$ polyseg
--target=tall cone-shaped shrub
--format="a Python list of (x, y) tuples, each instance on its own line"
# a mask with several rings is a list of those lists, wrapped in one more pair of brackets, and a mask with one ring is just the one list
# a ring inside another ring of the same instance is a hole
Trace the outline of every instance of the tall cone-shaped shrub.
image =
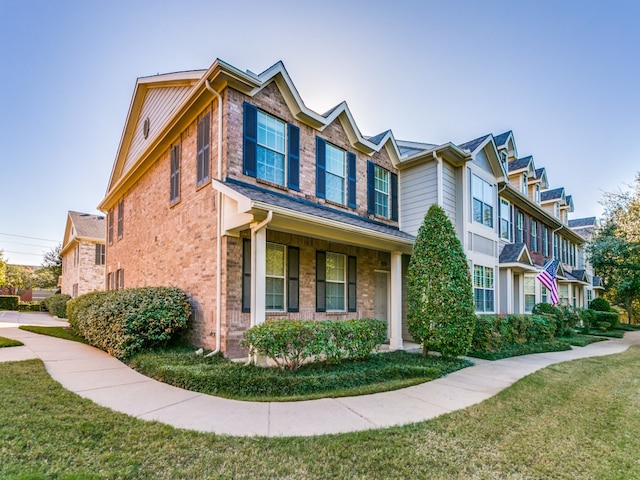
[(423, 355), (430, 351), (440, 352), (443, 357), (453, 357), (466, 354), (471, 344), (476, 319), (472, 283), (466, 256), (452, 225), (441, 206), (431, 205), (418, 232), (408, 271), (408, 329), (414, 340), (423, 344)]

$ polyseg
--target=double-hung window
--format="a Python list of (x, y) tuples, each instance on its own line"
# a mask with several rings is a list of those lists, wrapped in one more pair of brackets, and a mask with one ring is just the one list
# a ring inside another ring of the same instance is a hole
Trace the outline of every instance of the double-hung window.
[(326, 170), (326, 199), (339, 204), (345, 205), (345, 194), (346, 164), (345, 151), (327, 143), (326, 146), (326, 162), (325, 166)]
[(541, 285), (541, 302), (544, 303), (550, 303), (548, 297), (548, 289), (543, 285)]
[(523, 195), (528, 197), (528, 175), (525, 171), (525, 173), (523, 173), (522, 182), (522, 188), (521, 192)]
[(326, 254), (326, 307), (327, 311), (345, 311), (346, 285), (346, 255), (328, 252)]
[(569, 285), (567, 284), (558, 284), (558, 293), (559, 303), (562, 305), (570, 305), (569, 289)]
[(542, 227), (543, 231), (543, 237), (542, 252), (544, 256), (548, 256), (549, 254), (549, 232), (548, 227), (544, 226)]
[(511, 228), (511, 207), (509, 202), (503, 199), (500, 199), (500, 235), (503, 240), (511, 241), (512, 237)]
[(321, 312), (355, 312), (357, 308), (357, 297), (356, 292), (357, 280), (356, 257), (332, 252), (316, 251), (316, 311)]
[(374, 173), (375, 206), (375, 214), (382, 217), (389, 218), (389, 203), (390, 185), (390, 172), (376, 165), (375, 164)]
[(114, 221), (114, 208), (110, 209), (107, 216), (108, 220), (108, 233), (107, 231), (108, 242), (110, 245), (113, 243)]
[(243, 174), (269, 182), (276, 185), (299, 191), (300, 187), (300, 129), (295, 125), (287, 123), (259, 109), (254, 105), (246, 102), (243, 105)]
[(105, 265), (105, 258), (106, 248), (105, 244), (96, 244), (95, 247), (95, 265)]
[(525, 313), (531, 313), (535, 304), (535, 276), (524, 276), (524, 305)]
[(494, 268), (478, 265), (474, 265), (474, 273), (473, 277), (474, 285), (474, 292), (475, 308), (477, 312), (494, 312)]
[(257, 111), (257, 148), (256, 152), (257, 172), (257, 178), (279, 185), (285, 186), (285, 166), (286, 124), (280, 120), (259, 110)]
[(122, 198), (118, 203), (118, 209), (117, 230), (117, 235), (118, 239), (122, 238), (123, 234), (124, 209), (124, 201)]
[(473, 221), (492, 228), (493, 224), (494, 196), (494, 186), (475, 175), (472, 175), (473, 217)]
[(285, 311), (285, 293), (286, 271), (286, 246), (272, 243), (267, 243), (266, 254), (266, 311)]
[(197, 127), (197, 186), (199, 187), (208, 181), (210, 177), (210, 115), (208, 112), (204, 117), (199, 120)]
[(524, 238), (523, 233), (524, 216), (523, 213), (518, 211), (516, 214), (516, 237), (515, 242), (518, 243), (522, 243)]
[(530, 218), (530, 249), (533, 253), (538, 251), (537, 240), (537, 223), (535, 219), (534, 218)]

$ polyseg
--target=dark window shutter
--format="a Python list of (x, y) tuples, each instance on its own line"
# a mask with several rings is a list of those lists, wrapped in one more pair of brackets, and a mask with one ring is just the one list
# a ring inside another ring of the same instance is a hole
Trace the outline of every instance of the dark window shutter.
[(210, 115), (211, 114), (207, 113), (204, 118), (204, 129), (203, 162), (203, 181), (207, 181), (210, 176)]
[(251, 241), (248, 239), (243, 239), (242, 252), (243, 252), (242, 269), (242, 312), (246, 313), (250, 312), (251, 300)]
[(326, 169), (326, 144), (325, 140), (319, 137), (316, 137), (316, 194), (318, 198), (326, 198), (326, 179), (325, 175)]
[(295, 247), (288, 247), (288, 308), (288, 312), (299, 312), (299, 248)]
[(352, 256), (348, 256), (348, 270), (347, 274), (348, 280), (348, 312), (357, 312), (357, 268), (356, 257)]
[(348, 207), (356, 209), (356, 155), (351, 152), (347, 152), (348, 178), (348, 187), (347, 191), (348, 195)]
[(391, 186), (391, 220), (398, 221), (398, 213), (399, 209), (398, 202), (398, 176), (394, 173), (390, 173)]
[(300, 172), (300, 129), (294, 125), (288, 124), (288, 188), (298, 191), (300, 190), (299, 182)]
[(244, 107), (243, 132), (244, 137), (243, 146), (243, 173), (250, 176), (257, 177), (257, 161), (256, 157), (257, 153), (257, 107), (245, 102)]
[(372, 161), (368, 161), (367, 164), (367, 212), (370, 214), (375, 214), (375, 165)]
[(326, 312), (326, 252), (322, 251), (317, 251), (316, 254), (316, 312)]
[(209, 155), (210, 141), (210, 116), (208, 113), (198, 122), (197, 141), (197, 187), (209, 180), (209, 161), (210, 153)]
[(101, 265), (101, 246), (100, 244), (96, 244), (95, 247), (95, 265)]

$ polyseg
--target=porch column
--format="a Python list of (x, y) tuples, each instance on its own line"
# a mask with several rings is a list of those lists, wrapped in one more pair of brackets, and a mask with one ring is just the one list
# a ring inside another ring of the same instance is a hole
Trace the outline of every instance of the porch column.
[(391, 286), (390, 305), (390, 349), (393, 350), (403, 349), (402, 330), (402, 252), (391, 252), (391, 263), (390, 282)]
[(513, 273), (511, 268), (507, 268), (506, 279), (506, 313), (513, 313), (514, 303), (513, 278)]
[(265, 321), (266, 303), (266, 228), (261, 228), (255, 231), (252, 230), (251, 253), (251, 326), (260, 324)]

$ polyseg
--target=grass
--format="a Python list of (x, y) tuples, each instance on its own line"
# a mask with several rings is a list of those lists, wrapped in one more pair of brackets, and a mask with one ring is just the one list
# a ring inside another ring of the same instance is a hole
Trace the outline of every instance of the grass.
[(3, 337), (0, 337), (0, 348), (7, 347), (22, 346), (23, 344), (22, 342), (15, 340)]
[(18, 327), (22, 330), (28, 331), (34, 333), (46, 335), (54, 337), (78, 342), (88, 344), (88, 342), (83, 338), (73, 333), (68, 329), (63, 327), (37, 326), (31, 325), (22, 325)]
[(492, 351), (476, 351), (466, 354), (470, 357), (491, 360), (497, 360), (516, 356), (548, 352), (569, 350), (570, 346), (566, 343), (557, 341), (547, 341), (549, 342), (527, 343), (519, 345), (514, 345), (508, 348)]
[(625, 331), (617, 329), (608, 330), (604, 331), (592, 329), (587, 331), (581, 331), (582, 334), (588, 335), (604, 337), (613, 338), (623, 338)]
[(616, 330), (631, 331), (635, 331), (640, 330), (640, 325), (631, 325), (622, 323), (617, 325), (613, 328)]
[(478, 405), (418, 424), (381, 430), (307, 438), (235, 438), (180, 430), (156, 423), (146, 422), (102, 408), (67, 391), (49, 377), (39, 360), (7, 363), (0, 369), (0, 458), (0, 478), (105, 479), (198, 479), (203, 478), (358, 479), (415, 478), (446, 479), (564, 479), (587, 478), (609, 479), (640, 478), (640, 464), (637, 460), (640, 442), (636, 427), (640, 424), (640, 398), (637, 394), (640, 383), (640, 348), (635, 347), (620, 355), (585, 359), (552, 366), (528, 376), (492, 398)]
[(181, 347), (140, 353), (129, 360), (130, 366), (147, 376), (186, 389), (233, 399), (260, 401), (286, 401), (360, 395), (392, 390), (426, 382), (471, 365), (467, 360), (447, 360), (399, 351), (376, 354), (363, 361), (346, 361), (336, 365), (317, 363), (305, 365), (293, 372), (279, 370), (275, 368), (264, 368), (230, 361), (218, 356), (210, 358), (195, 355), (192, 348)]
[(583, 347), (595, 342), (606, 341), (607, 338), (600, 336), (587, 335), (575, 333), (575, 334), (569, 337), (557, 337), (558, 341), (566, 343), (573, 346)]

